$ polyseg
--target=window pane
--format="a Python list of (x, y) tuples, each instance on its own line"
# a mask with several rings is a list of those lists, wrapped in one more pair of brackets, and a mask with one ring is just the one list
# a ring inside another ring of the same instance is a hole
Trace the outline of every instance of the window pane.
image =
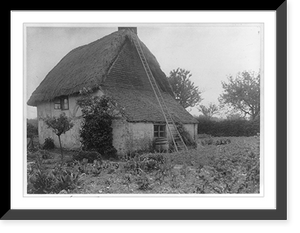
[(166, 137), (166, 126), (164, 124), (162, 127), (163, 137)]
[(59, 99), (55, 99), (54, 102), (54, 108), (56, 109), (60, 109), (61, 107), (60, 100)]
[(160, 133), (160, 137), (165, 137), (166, 135), (166, 134), (164, 130), (161, 130)]
[(68, 98), (67, 97), (64, 97), (60, 98), (61, 105), (61, 109), (64, 110), (65, 110), (69, 109), (68, 102)]
[(68, 109), (69, 108), (68, 104), (68, 100), (69, 99), (65, 98), (63, 100), (63, 109)]
[(55, 100), (54, 98), (54, 109), (61, 109), (61, 106), (60, 99), (56, 98)]
[(158, 132), (154, 132), (154, 137), (158, 137)]

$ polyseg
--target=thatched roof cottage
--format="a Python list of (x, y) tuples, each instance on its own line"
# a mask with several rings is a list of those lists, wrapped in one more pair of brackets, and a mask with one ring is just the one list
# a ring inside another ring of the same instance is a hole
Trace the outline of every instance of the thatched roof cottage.
[[(114, 119), (113, 126), (113, 145), (120, 154), (128, 152), (129, 150), (142, 149), (146, 146), (156, 137), (166, 136), (166, 122), (153, 91), (138, 53), (132, 41), (132, 37), (136, 36), (136, 27), (133, 32), (130, 28), (119, 28), (119, 30), (89, 44), (78, 47), (68, 53), (47, 75), (33, 93), (28, 101), (28, 105), (37, 107), (39, 138), (39, 142), (43, 143), (46, 137), (50, 137), (54, 139), (56, 144), (58, 145), (57, 137), (45, 125), (43, 118), (47, 116), (58, 116), (63, 111), (67, 116), (72, 117), (75, 124), (73, 128), (61, 137), (63, 147), (68, 148), (76, 148), (80, 147), (80, 142), (79, 133), (81, 117), (81, 112), (76, 102), (79, 97), (79, 91), (86, 87), (93, 90), (95, 95), (108, 95), (114, 99), (124, 110), (122, 117)], [(175, 121), (181, 122), (194, 139), (197, 133), (197, 122), (174, 98), (172, 90), (164, 73), (161, 69), (155, 57), (144, 44), (140, 41), (141, 46), (150, 68), (153, 75), (165, 100), (167, 107), (172, 114)]]

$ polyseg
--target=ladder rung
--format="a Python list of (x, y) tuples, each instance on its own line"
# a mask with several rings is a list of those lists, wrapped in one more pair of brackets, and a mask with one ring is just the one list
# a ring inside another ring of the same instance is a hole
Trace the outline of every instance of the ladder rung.
[(183, 143), (180, 141), (180, 143), (178, 142), (176, 142), (176, 145), (179, 147), (184, 147)]
[(182, 142), (180, 143), (176, 142), (176, 146), (180, 148), (184, 148), (185, 146)]

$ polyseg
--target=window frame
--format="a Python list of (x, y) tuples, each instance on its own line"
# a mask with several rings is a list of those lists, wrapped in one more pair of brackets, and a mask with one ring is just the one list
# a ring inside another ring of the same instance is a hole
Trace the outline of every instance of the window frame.
[[(61, 96), (56, 98), (55, 98), (53, 102), (54, 102), (54, 110), (61, 110), (61, 111), (65, 110), (69, 110), (69, 100), (68, 96)], [(65, 107), (65, 100), (67, 101), (66, 103), (67, 107)]]
[(54, 102), (54, 109), (57, 110), (61, 110), (61, 103), (60, 98), (55, 98), (53, 102)]
[[(167, 135), (166, 134), (166, 124), (154, 124), (154, 134), (154, 138), (164, 137), (164, 139)], [(156, 126), (157, 128), (157, 130), (155, 130)]]
[[(69, 101), (68, 96), (62, 96), (61, 99), (61, 110), (69, 110)], [(67, 105), (66, 109), (65, 107), (65, 100), (68, 102), (66, 103)]]

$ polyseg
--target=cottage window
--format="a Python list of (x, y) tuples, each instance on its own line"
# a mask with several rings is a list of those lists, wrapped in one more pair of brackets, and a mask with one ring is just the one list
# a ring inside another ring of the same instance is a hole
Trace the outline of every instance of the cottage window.
[(154, 125), (154, 137), (166, 137), (166, 125)]
[(63, 97), (56, 98), (54, 101), (54, 109), (61, 110), (68, 110), (69, 108), (69, 104), (68, 97), (66, 96), (61, 96)]
[(54, 109), (61, 109), (61, 106), (60, 99), (58, 98), (54, 100)]
[(62, 97), (62, 109), (64, 110), (68, 110), (69, 108), (68, 97), (64, 97), (63, 99)]

